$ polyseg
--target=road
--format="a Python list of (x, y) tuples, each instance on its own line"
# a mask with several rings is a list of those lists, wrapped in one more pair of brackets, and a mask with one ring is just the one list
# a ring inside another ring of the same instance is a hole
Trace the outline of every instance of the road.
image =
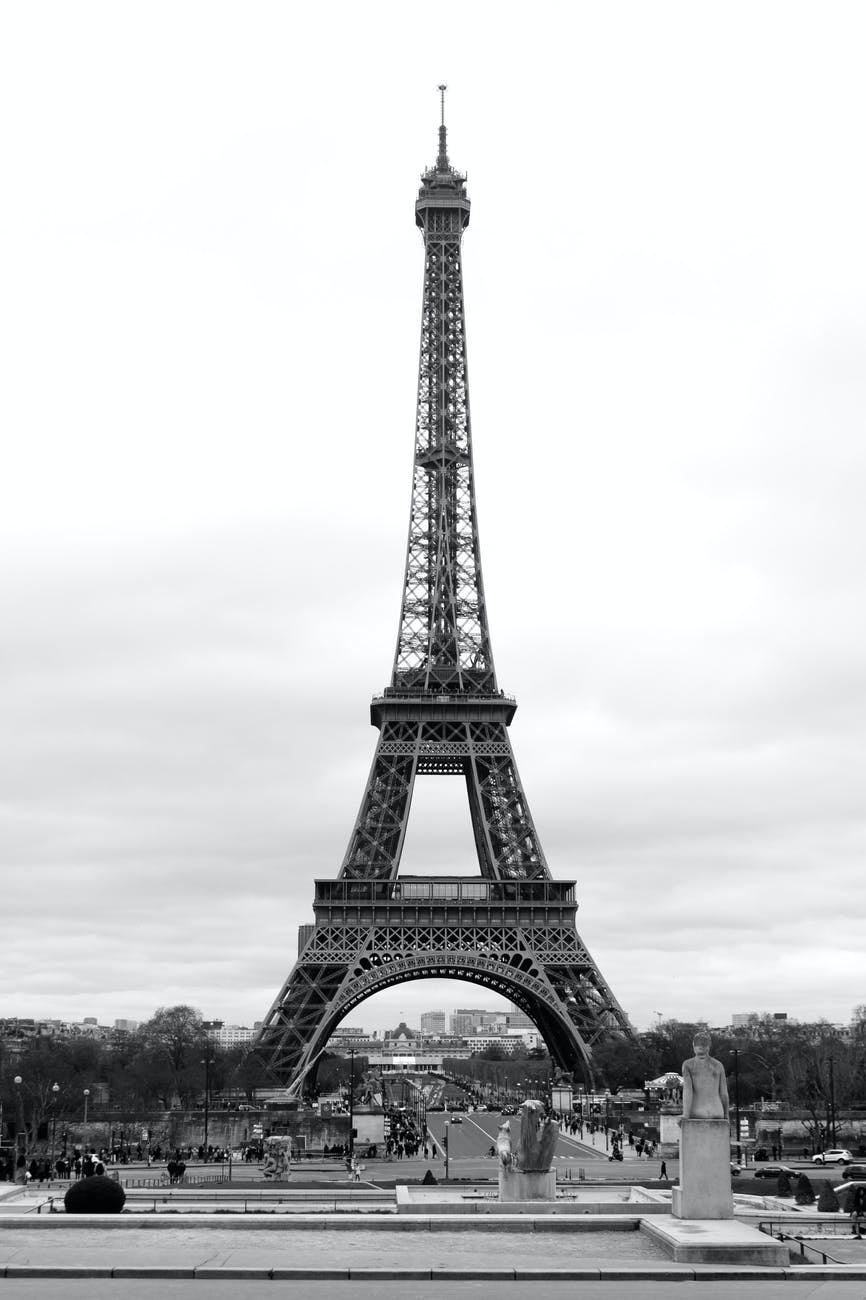
[[(488, 1155), (491, 1146), (495, 1144), (499, 1128), (504, 1121), (500, 1113), (488, 1112), (457, 1113), (457, 1123), (450, 1114), (427, 1111), (428, 1129), (437, 1144), (437, 1157), (444, 1157), (446, 1119), (448, 1122), (448, 1147), (450, 1172), (455, 1175), (464, 1174), (469, 1177), (496, 1177), (497, 1159)], [(560, 1134), (553, 1158), (561, 1178), (566, 1177), (568, 1169), (573, 1166), (572, 1177), (578, 1178), (578, 1168), (591, 1164), (596, 1166), (594, 1174), (609, 1167), (606, 1154), (565, 1134)], [(512, 1115), (510, 1121), (513, 1143), (516, 1149), (519, 1136), (520, 1118)]]

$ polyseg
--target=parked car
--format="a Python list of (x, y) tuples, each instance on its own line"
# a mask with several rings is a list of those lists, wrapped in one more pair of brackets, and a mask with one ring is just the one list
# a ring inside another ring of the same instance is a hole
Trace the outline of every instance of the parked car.
[(784, 1174), (791, 1176), (797, 1176), (797, 1171), (791, 1167), (783, 1164), (769, 1164), (755, 1170), (754, 1178), (771, 1178), (775, 1179)]
[(852, 1153), (846, 1149), (832, 1149), (816, 1154), (813, 1158), (813, 1163), (821, 1165), (828, 1163), (832, 1163), (847, 1164), (853, 1161)]

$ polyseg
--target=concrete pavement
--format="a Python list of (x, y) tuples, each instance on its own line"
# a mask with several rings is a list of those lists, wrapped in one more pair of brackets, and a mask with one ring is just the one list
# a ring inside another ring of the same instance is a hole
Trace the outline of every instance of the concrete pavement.
[(573, 1300), (579, 1287), (580, 1300), (616, 1300), (620, 1297), (647, 1300), (709, 1300), (864, 1300), (864, 1282), (839, 1279), (781, 1277), (757, 1281), (746, 1280), (735, 1270), (727, 1278), (716, 1268), (711, 1275), (654, 1280), (644, 1275), (593, 1280), (516, 1279), (512, 1281), (384, 1278), (373, 1280), (323, 1280), (311, 1283), (288, 1280), (261, 1281), (241, 1278), (226, 1279), (162, 1280), (157, 1283), (141, 1279), (69, 1278), (7, 1279), (2, 1282), (4, 1296), (12, 1300), (153, 1300), (261, 1300), (266, 1296), (279, 1300), (297, 1300), (308, 1295), (314, 1300)]

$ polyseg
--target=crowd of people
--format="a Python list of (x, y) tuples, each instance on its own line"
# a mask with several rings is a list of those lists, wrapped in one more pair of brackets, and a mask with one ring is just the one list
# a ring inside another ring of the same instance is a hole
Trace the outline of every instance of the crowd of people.
[(421, 1152), (425, 1159), (429, 1158), (430, 1149), (426, 1133), (422, 1137), (415, 1117), (407, 1112), (392, 1108), (387, 1115), (388, 1123), (385, 1144), (386, 1158), (393, 1159), (413, 1158)]

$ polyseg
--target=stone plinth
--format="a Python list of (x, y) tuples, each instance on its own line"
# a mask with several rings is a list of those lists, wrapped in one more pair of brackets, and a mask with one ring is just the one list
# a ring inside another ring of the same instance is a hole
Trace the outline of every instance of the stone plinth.
[(659, 1121), (659, 1142), (656, 1153), (661, 1159), (669, 1159), (679, 1157), (679, 1147), (681, 1107), (673, 1103), (665, 1103), (661, 1105)]
[(695, 1220), (685, 1221), (662, 1216), (641, 1219), (640, 1231), (658, 1243), (676, 1263), (685, 1263), (748, 1267), (785, 1267), (791, 1262), (787, 1245), (748, 1224), (743, 1224), (736, 1220), (720, 1221)]
[(507, 1203), (537, 1201), (556, 1201), (556, 1174), (554, 1170), (546, 1171), (528, 1171), (516, 1170), (512, 1167), (499, 1167), (499, 1201)]
[(724, 1119), (682, 1119), (680, 1127), (679, 1185), (672, 1190), (672, 1214), (677, 1219), (704, 1220), (729, 1219), (733, 1217), (733, 1204), (730, 1165), (730, 1138), (728, 1121)]

